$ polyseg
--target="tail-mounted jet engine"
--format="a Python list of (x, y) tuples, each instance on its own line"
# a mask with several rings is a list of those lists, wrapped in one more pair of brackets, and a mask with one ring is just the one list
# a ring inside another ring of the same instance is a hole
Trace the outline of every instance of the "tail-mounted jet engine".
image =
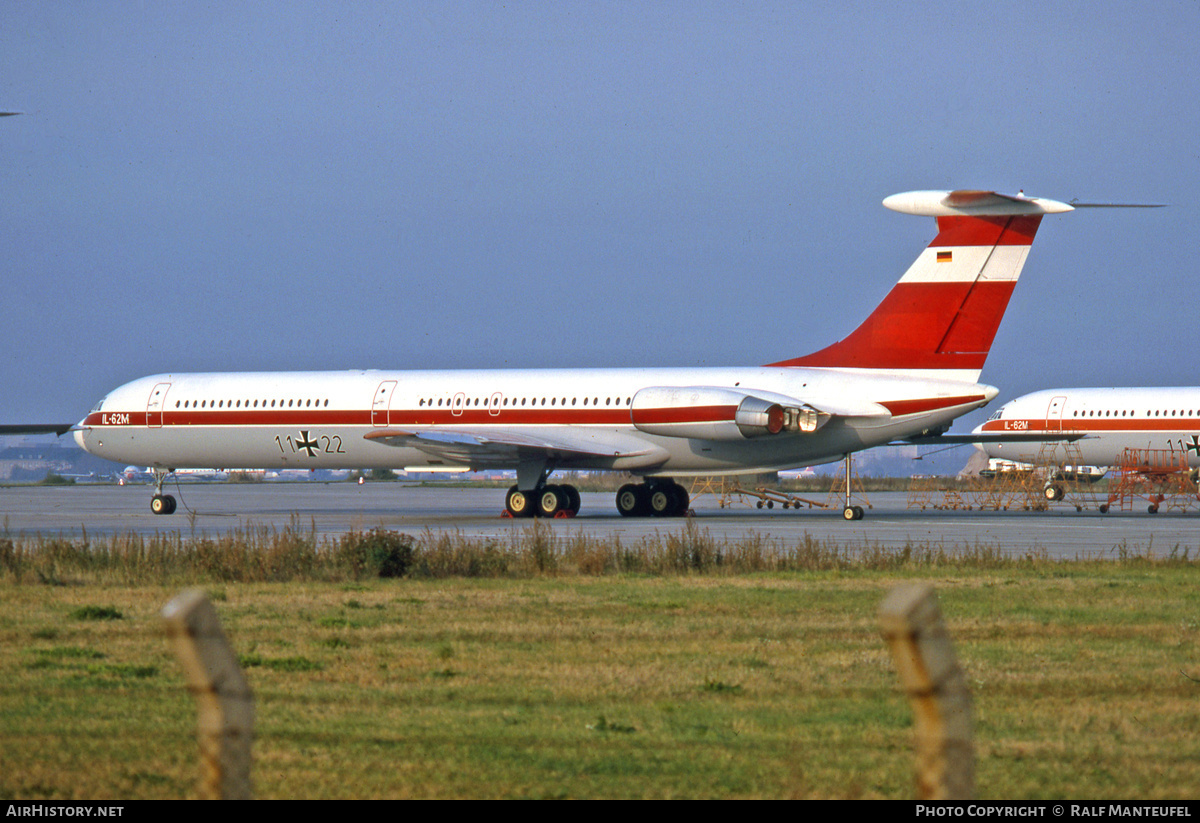
[(786, 433), (812, 433), (828, 421), (829, 416), (811, 407), (781, 398), (765, 397), (729, 389), (702, 387), (653, 387), (640, 390), (635, 394), (631, 406), (631, 421), (638, 430), (655, 435), (720, 441), (749, 439)]

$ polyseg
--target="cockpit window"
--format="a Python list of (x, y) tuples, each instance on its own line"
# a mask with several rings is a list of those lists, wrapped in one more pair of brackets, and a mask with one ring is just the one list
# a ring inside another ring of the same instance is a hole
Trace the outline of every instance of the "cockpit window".
[(1002, 418), (1004, 414), (1005, 409), (1006, 408), (1002, 407), (994, 412), (992, 414), (989, 418), (989, 421), (993, 420), (997, 420)]

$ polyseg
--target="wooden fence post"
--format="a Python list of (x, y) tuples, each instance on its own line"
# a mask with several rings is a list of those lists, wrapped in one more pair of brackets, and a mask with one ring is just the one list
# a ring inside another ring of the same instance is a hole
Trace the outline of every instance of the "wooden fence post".
[(193, 588), (175, 596), (163, 609), (162, 614), (176, 653), (184, 668), (188, 686), (198, 704), (201, 759), (200, 796), (204, 799), (250, 799), (252, 795), (250, 779), (251, 745), (253, 734), (253, 697), (236, 658), (222, 631), (214, 608), (202, 591)]
[(879, 617), (881, 632), (889, 646), (899, 674), (915, 713), (917, 769), (917, 800), (970, 800), (974, 793), (974, 756), (970, 697), (963, 672), (959, 666), (943, 621), (933, 587), (927, 584), (903, 584), (894, 588), (881, 604)]

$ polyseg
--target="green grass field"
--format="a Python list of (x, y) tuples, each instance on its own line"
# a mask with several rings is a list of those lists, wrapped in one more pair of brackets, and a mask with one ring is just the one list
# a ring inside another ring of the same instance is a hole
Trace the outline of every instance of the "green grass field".
[[(912, 716), (877, 628), (877, 608), (892, 584), (915, 579), (933, 582), (974, 699), (978, 795), (982, 798), (1172, 799), (1194, 797), (1200, 768), (1197, 563), (1185, 556), (1061, 562), (1035, 557), (1008, 560), (985, 548), (955, 553), (811, 546), (784, 569), (764, 568), (753, 549), (715, 543), (687, 530), (654, 546), (568, 545), (534, 532), (520, 543), (491, 546), (418, 539), (408, 576), (381, 580), (362, 562), (325, 565), (278, 535), (243, 536), (258, 554), (291, 557), (290, 575), (260, 557), (255, 571), (231, 572), (238, 546), (113, 541), (85, 545), (0, 540), (0, 799), (178, 798), (195, 796), (198, 771), (195, 709), (162, 628), (158, 612), (182, 587), (198, 584), (209, 592), (256, 696), (253, 790), (261, 798), (913, 798)], [(312, 549), (330, 559), (342, 551), (328, 545)]]

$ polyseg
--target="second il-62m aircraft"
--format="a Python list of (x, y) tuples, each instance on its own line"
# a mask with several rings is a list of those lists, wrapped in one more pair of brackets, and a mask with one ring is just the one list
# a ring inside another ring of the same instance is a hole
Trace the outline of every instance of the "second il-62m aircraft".
[[(1141, 450), (1144, 459), (1135, 458), (1134, 465), (1145, 464), (1146, 470), (1200, 469), (1200, 388), (1192, 387), (1156, 388), (1081, 388), (1044, 390), (1025, 395), (1003, 405), (985, 423), (975, 429), (975, 435), (989, 438), (979, 446), (992, 458), (1033, 465), (1050, 452), (1056, 465), (1071, 464), (1072, 473), (1078, 473), (1081, 467), (1097, 467), (1096, 477), (1121, 464), (1128, 454)], [(1065, 489), (1053, 476), (1046, 478), (1045, 495), (1048, 500), (1060, 500)], [(1069, 450), (1045, 449), (1065, 434), (1077, 435)], [(1021, 434), (1021, 440), (1004, 441), (1007, 434)]]
[[(175, 467), (516, 469), (517, 480), (504, 501), (514, 517), (578, 512), (580, 495), (572, 486), (547, 482), (555, 470), (615, 470), (645, 478), (620, 488), (615, 503), (622, 516), (675, 515), (688, 510), (688, 494), (672, 477), (755, 473), (826, 463), (869, 447), (943, 432), (954, 419), (991, 401), (998, 390), (977, 381), (1043, 215), (1071, 211), (1073, 206), (1049, 200), (963, 190), (909, 192), (884, 199), (884, 206), (899, 212), (937, 218), (938, 234), (863, 324), (844, 339), (814, 353), (761, 366), (706, 368), (160, 374), (135, 380), (109, 392), (73, 430), (76, 441), (90, 453), (119, 462), (151, 466), (156, 476), (151, 511), (169, 515), (176, 501), (162, 491), (163, 480)], [(848, 495), (843, 513), (848, 521), (863, 517)]]

